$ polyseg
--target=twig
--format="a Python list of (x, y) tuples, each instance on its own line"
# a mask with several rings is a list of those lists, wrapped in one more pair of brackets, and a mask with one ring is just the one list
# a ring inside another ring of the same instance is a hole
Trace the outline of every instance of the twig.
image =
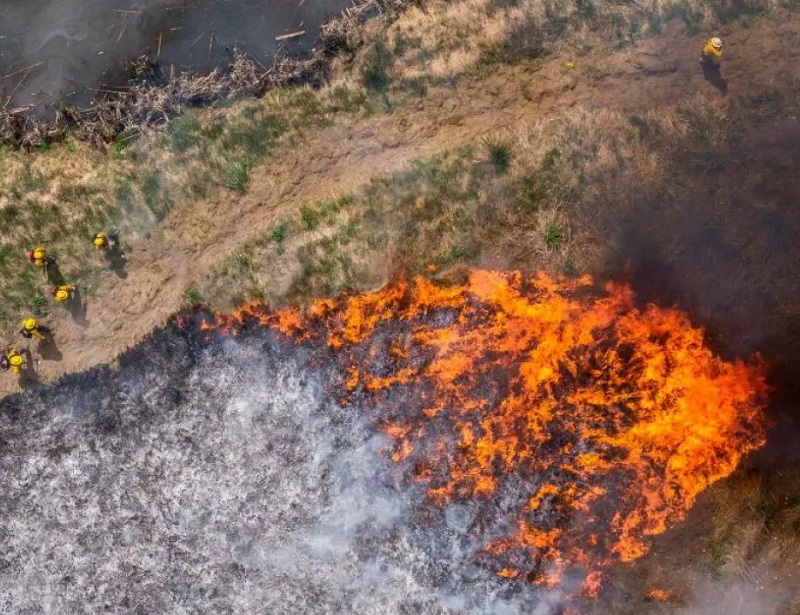
[(190, 45), (190, 49), (192, 47), (204, 36), (205, 32), (203, 32), (199, 35), (198, 35)]
[(209, 62), (211, 59), (212, 47), (214, 38), (214, 34), (213, 31), (210, 35), (208, 49), (208, 56)]
[(305, 35), (306, 31), (305, 30), (301, 30), (295, 32), (278, 36), (274, 37), (276, 41), (281, 41)]
[(5, 103), (4, 108), (7, 108), (11, 101), (14, 95), (25, 80), (33, 68), (34, 67), (29, 67), (25, 73), (11, 92), (7, 98)]
[(161, 52), (163, 32), (160, 32), (159, 35), (158, 43), (158, 47), (156, 56), (159, 57)]
[(30, 70), (37, 67), (42, 65), (43, 63), (44, 62), (39, 62), (30, 66), (11, 73), (3, 76), (2, 78), (5, 79), (14, 76), (23, 72), (27, 70)]

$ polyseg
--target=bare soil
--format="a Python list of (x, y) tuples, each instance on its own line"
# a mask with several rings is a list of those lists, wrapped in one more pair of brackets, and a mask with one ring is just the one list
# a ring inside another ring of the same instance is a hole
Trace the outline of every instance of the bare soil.
[[(85, 319), (75, 320), (65, 313), (47, 319), (54, 329), (60, 360), (40, 360), (36, 369), (41, 382), (109, 360), (134, 343), (180, 307), (186, 286), (218, 266), (237, 247), (296, 211), (304, 203), (354, 190), (371, 177), (400, 169), (416, 158), (427, 156), (499, 131), (510, 131), (542, 121), (557, 121), (559, 113), (577, 105), (640, 112), (678, 103), (688, 97), (701, 97), (713, 104), (728, 93), (758, 96), (772, 84), (792, 80), (800, 57), (800, 15), (787, 13), (779, 19), (756, 20), (749, 28), (733, 27), (721, 32), (726, 42), (726, 55), (722, 70), (725, 86), (706, 80), (697, 60), (704, 36), (687, 36), (676, 22), (670, 23), (661, 34), (632, 49), (600, 58), (571, 56), (565, 51), (544, 61), (530, 60), (512, 66), (492, 65), (485, 73), (463, 78), (456, 86), (431, 88), (427, 95), (390, 113), (360, 120), (343, 118), (334, 125), (303, 136), (299, 143), (280, 149), (278, 155), (251, 172), (249, 192), (242, 196), (223, 191), (208, 199), (175, 208), (152, 237), (133, 245), (125, 278), (109, 271), (95, 296), (87, 301)], [(18, 386), (9, 377), (0, 381), (0, 394), (12, 393)], [(783, 121), (797, 122), (793, 116)]]

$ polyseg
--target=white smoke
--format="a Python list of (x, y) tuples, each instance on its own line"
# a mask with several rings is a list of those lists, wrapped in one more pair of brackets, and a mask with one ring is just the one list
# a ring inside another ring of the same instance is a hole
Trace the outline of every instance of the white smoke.
[(470, 532), (474, 512), (465, 504), (442, 511), (440, 522), (420, 523), (419, 510), (424, 497), (417, 486), (407, 484), (384, 452), (387, 442), (370, 427), (357, 408), (342, 408), (326, 389), (323, 371), (308, 367), (306, 356), (275, 343), (253, 340), (212, 345), (193, 364), (179, 346), (146, 366), (124, 367), (118, 378), (106, 373), (60, 385), (38, 399), (29, 396), (20, 415), (4, 414), (0, 420), (2, 474), (0, 478), (0, 613), (281, 613), (304, 614), (489, 613), (499, 615), (552, 613), (550, 602), (532, 587), (504, 581), (472, 562), (481, 540)]

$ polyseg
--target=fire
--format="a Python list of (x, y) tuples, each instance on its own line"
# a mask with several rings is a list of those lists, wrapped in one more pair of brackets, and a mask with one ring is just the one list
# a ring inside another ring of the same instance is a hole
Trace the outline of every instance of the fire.
[(645, 598), (646, 600), (655, 601), (669, 601), (672, 597), (672, 593), (668, 590), (656, 588), (652, 588), (646, 593)]
[(723, 361), (705, 346), (702, 330), (692, 326), (685, 313), (652, 305), (637, 310), (629, 287), (612, 283), (599, 290), (588, 277), (567, 281), (475, 270), (465, 285), (441, 287), (422, 279), (390, 286), (378, 292), (316, 302), (304, 315), (252, 306), (207, 326), (231, 331), (252, 322), (279, 330), (296, 339), (324, 339), (345, 374), (342, 391), (371, 399), (372, 418), (394, 443), (389, 456), (423, 484), (436, 507), (469, 500), (479, 509), (473, 530), (484, 541), (479, 560), (501, 576), (554, 586), (567, 570), (584, 572), (583, 594), (593, 596), (600, 591), (603, 570), (616, 561), (629, 562), (647, 553), (650, 539), (683, 519), (701, 491), (732, 472), (743, 455), (763, 445), (766, 392), (763, 365)]

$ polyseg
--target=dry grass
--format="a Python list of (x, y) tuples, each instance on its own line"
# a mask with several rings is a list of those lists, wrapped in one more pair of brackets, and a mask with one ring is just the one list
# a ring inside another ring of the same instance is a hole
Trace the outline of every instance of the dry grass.
[(121, 229), (124, 243), (149, 236), (175, 204), (201, 198), (214, 190), (247, 190), (247, 169), (267, 159), (285, 140), (301, 138), (304, 130), (329, 123), (339, 113), (354, 115), (369, 112), (369, 100), (359, 92), (339, 88), (316, 91), (306, 87), (273, 90), (262, 98), (235, 105), (188, 112), (175, 120), (166, 130), (151, 131), (136, 143), (104, 153), (78, 141), (69, 140), (28, 153), (6, 147), (0, 151), (0, 163), (5, 171), (0, 177), (0, 279), (4, 300), (0, 305), (0, 331), (11, 332), (21, 314), (47, 310), (47, 283), (27, 261), (25, 251), (37, 245), (45, 245), (58, 262), (58, 275), (71, 282), (79, 281), (86, 296), (90, 296), (106, 263), (94, 253), (90, 240), (94, 233), (113, 227)]
[[(669, 166), (675, 157), (718, 142), (729, 124), (725, 107), (711, 108), (700, 100), (673, 109), (633, 119), (613, 110), (592, 111), (577, 108), (556, 122), (542, 122), (514, 133), (502, 132), (465, 147), (414, 163), (407, 170), (385, 177), (374, 178), (356, 193), (300, 206), (298, 216), (232, 255), (226, 265), (206, 279), (197, 289), (216, 306), (227, 309), (256, 298), (278, 304), (379, 285), (398, 270), (409, 276), (434, 271), (446, 276), (465, 265), (538, 269), (569, 275), (595, 270), (609, 252), (608, 237), (598, 236), (591, 223), (601, 211), (615, 211), (622, 191), (659, 192), (670, 181)], [(498, 164), (498, 146), (504, 151)]]
[(697, 0), (644, 0), (640, 2), (618, 2), (611, 0), (432, 0), (404, 12), (386, 33), (384, 44), (395, 61), (390, 74), (398, 80), (419, 78), (450, 79), (473, 69), (483, 61), (512, 61), (522, 56), (536, 57), (564, 47), (579, 56), (610, 46), (618, 48), (634, 44), (643, 37), (659, 31), (668, 20), (679, 19), (693, 32), (709, 29), (736, 19), (748, 19), (791, 4), (792, 0), (720, 0), (712, 2)]

